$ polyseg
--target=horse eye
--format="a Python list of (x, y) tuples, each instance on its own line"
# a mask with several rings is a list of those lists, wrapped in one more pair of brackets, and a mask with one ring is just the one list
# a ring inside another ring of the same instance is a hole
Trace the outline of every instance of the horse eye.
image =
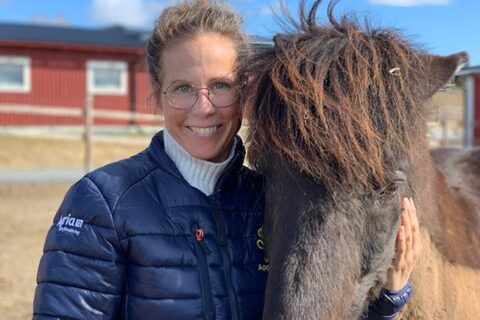
[(380, 200), (384, 201), (389, 198), (390, 198), (398, 191), (399, 187), (398, 183), (395, 181), (386, 186), (381, 190), (380, 191), (378, 195), (379, 199)]
[(391, 195), (391, 194), (395, 193), (398, 189), (399, 187), (397, 183), (395, 182), (390, 184), (389, 184), (385, 190), (387, 193)]

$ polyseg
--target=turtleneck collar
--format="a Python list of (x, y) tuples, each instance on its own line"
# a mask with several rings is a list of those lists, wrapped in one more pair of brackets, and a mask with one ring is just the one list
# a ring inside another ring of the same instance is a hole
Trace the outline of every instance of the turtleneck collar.
[(235, 141), (226, 160), (220, 163), (216, 163), (203, 160), (192, 157), (169, 133), (166, 128), (163, 130), (164, 146), (165, 151), (175, 164), (185, 180), (192, 186), (198, 189), (208, 196), (213, 193), (217, 180), (222, 172), (233, 158), (235, 147), (237, 143), (237, 139), (235, 136)]

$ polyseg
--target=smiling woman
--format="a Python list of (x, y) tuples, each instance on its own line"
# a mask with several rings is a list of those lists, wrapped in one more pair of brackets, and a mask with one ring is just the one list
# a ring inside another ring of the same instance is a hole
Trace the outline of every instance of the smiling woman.
[[(135, 319), (261, 319), (267, 268), (259, 269), (258, 265), (265, 265), (264, 250), (256, 245), (263, 220), (262, 178), (243, 166), (244, 148), (237, 134), (241, 123), (238, 88), (235, 82), (235, 69), (238, 61), (248, 54), (248, 41), (240, 29), (241, 18), (226, 6), (202, 0), (181, 3), (166, 9), (158, 19), (148, 44), (147, 57), (153, 97), (165, 120), (165, 128), (155, 136), (147, 149), (129, 159), (108, 165), (88, 174), (71, 188), (60, 207), (47, 237), (44, 254), (40, 263), (34, 306), (34, 320), (46, 317), (102, 319), (128, 318)], [(74, 270), (77, 277), (67, 277)]]

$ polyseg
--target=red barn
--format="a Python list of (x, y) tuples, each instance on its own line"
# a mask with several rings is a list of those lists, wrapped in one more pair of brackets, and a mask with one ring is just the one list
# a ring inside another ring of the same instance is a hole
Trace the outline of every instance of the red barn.
[[(81, 124), (84, 120), (82, 116), (87, 95), (92, 97), (96, 124), (124, 124), (145, 123), (160, 124), (161, 117), (154, 117), (154, 107), (147, 101), (150, 93), (148, 76), (145, 63), (146, 44), (149, 34), (145, 32), (129, 30), (121, 27), (112, 27), (101, 29), (86, 29), (66, 27), (37, 25), (0, 24), (0, 125), (50, 125)], [(254, 37), (252, 43), (255, 48), (272, 44), (270, 40)]]
[[(95, 123), (112, 124), (125, 124), (133, 121), (148, 122), (160, 122), (152, 116), (153, 108), (148, 104), (146, 98), (150, 92), (147, 74), (145, 70), (145, 45), (148, 34), (132, 31), (119, 27), (100, 29), (83, 29), (62, 27), (10, 24), (0, 24), (0, 125), (80, 124), (82, 120), (81, 116), (87, 95), (92, 95), (96, 116)], [(129, 116), (140, 115), (139, 120)]]
[(465, 86), (465, 126), (466, 146), (480, 146), (480, 64), (479, 66), (465, 67), (457, 73), (457, 76), (464, 78)]

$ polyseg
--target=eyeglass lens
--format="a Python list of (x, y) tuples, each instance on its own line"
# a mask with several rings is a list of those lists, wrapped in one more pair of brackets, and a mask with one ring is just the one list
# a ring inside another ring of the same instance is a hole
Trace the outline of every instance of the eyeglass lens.
[[(207, 88), (195, 88), (192, 84), (179, 83), (172, 83), (165, 92), (167, 100), (172, 107), (180, 109), (186, 109), (192, 107), (196, 102), (200, 94), (205, 94), (212, 104), (217, 107), (226, 107), (235, 103), (238, 97), (238, 90), (233, 83), (221, 82), (216, 82)], [(206, 92), (201, 92), (202, 90), (206, 90)]]

